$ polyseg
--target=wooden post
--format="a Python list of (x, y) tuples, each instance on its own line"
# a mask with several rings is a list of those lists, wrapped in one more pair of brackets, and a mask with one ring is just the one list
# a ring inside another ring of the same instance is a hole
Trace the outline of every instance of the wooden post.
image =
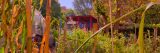
[[(98, 40), (97, 42), (97, 35), (96, 37), (95, 35), (94, 40), (93, 46), (92, 53), (96, 53), (96, 48)], [(98, 25), (99, 24), (95, 23), (93, 25), (93, 32), (96, 32), (98, 29)]]
[(78, 17), (77, 24), (77, 28), (79, 28), (79, 22), (80, 20), (78, 16), (77, 19)]
[(90, 16), (90, 30), (92, 30), (92, 18)]
[(156, 52), (157, 44), (157, 34), (158, 28), (156, 27), (154, 27), (154, 36), (153, 47), (153, 51)]

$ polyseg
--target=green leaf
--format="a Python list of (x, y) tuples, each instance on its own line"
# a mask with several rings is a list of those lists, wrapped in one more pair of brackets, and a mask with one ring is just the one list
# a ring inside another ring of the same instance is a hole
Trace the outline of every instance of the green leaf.
[(3, 31), (0, 31), (0, 37), (3, 36)]
[(43, 2), (43, 0), (40, 0), (40, 6), (39, 11), (41, 9)]
[(26, 38), (27, 30), (24, 24), (22, 36), (21, 42), (22, 40), (22, 44), (21, 53), (24, 53), (24, 51), (26, 43)]
[(1, 47), (0, 49), (0, 53), (4, 53), (4, 47)]
[(146, 7), (145, 11), (143, 12), (140, 24), (139, 28), (140, 26), (139, 31), (138, 41), (139, 47), (139, 53), (144, 53), (144, 39), (143, 34), (144, 30), (144, 26), (145, 22), (144, 24), (145, 17), (145, 13), (147, 10), (148, 9), (153, 5), (152, 1), (151, 3), (149, 3)]

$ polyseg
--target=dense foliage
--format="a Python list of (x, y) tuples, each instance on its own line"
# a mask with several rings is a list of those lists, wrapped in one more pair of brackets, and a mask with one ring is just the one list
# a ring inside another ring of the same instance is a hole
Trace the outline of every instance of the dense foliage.
[[(75, 0), (74, 2), (75, 10), (77, 11), (72, 10), (68, 10), (70, 11), (66, 13), (61, 13), (60, 4), (56, 1), (58, 0), (0, 0), (0, 49), (0, 53), (10, 53), (8, 52), (15, 53), (39, 53), (37, 52), (44, 53), (54, 52), (59, 53), (71, 53), (75, 52), (80, 53), (139, 53), (159, 53), (160, 51), (160, 38), (159, 34), (160, 22), (159, 13), (160, 9), (159, 1), (154, 0), (154, 2), (150, 2), (150, 0), (110, 0), (110, 2), (108, 2), (108, 0)], [(73, 28), (73, 30), (67, 30), (67, 27), (66, 16), (73, 16), (75, 11), (79, 13), (75, 15), (77, 15), (90, 15), (92, 10), (95, 14), (93, 15), (98, 21), (99, 26), (100, 26), (99, 30), (95, 31), (91, 30), (85, 31), (81, 29), (77, 28)], [(32, 27), (34, 15), (34, 10), (36, 9), (40, 11), (44, 17), (45, 25), (44, 35), (43, 33), (41, 38), (36, 38), (39, 39), (35, 41), (34, 32), (32, 31)], [(109, 28), (113, 23), (113, 32), (109, 31), (112, 27)], [(123, 25), (121, 26), (126, 28), (122, 29), (118, 27), (122, 27), (119, 25)], [(127, 27), (132, 26), (131, 28), (127, 28)], [(110, 29), (106, 29), (107, 27)], [(53, 42), (53, 44), (49, 43)], [(41, 39), (40, 41), (38, 40)]]
[[(129, 33), (129, 36), (131, 37), (126, 37), (124, 33), (119, 33), (115, 31), (116, 32), (114, 32), (116, 36), (113, 39), (114, 45), (112, 49), (112, 45), (111, 47), (112, 43), (111, 43), (112, 41), (109, 34), (107, 33), (103, 35), (102, 36), (102, 32), (101, 32), (95, 36), (95, 37), (97, 41), (96, 44), (97, 42), (96, 49), (96, 53), (109, 53), (113, 52), (110, 50), (115, 49), (113, 50), (117, 53), (138, 53), (139, 49), (138, 51), (138, 45), (136, 41), (134, 39), (134, 35), (135, 37), (134, 33)], [(60, 38), (61, 41), (58, 43), (59, 47), (57, 48), (57, 52), (60, 53), (62, 53), (63, 48), (65, 48), (65, 50), (64, 51), (68, 53), (69, 52), (74, 52), (76, 48), (77, 49), (81, 44), (83, 44), (84, 41), (88, 39), (93, 32), (84, 32), (83, 30), (79, 29), (74, 29), (72, 33), (67, 35), (65, 42), (63, 42), (64, 37), (62, 35)], [(155, 39), (151, 38), (151, 37), (150, 33), (146, 34), (145, 35), (144, 41), (145, 45), (144, 43), (145, 47), (145, 52), (148, 53), (152, 53), (154, 50), (155, 52), (156, 53), (160, 52), (160, 45), (159, 47), (160, 40), (158, 40), (158, 45), (156, 49), (154, 49), (153, 40)], [(93, 52), (92, 50), (94, 46), (93, 47), (94, 41), (94, 39), (92, 39), (87, 43), (86, 44), (86, 45), (82, 47), (78, 53), (87, 52), (91, 53)], [(159, 39), (160, 37), (156, 38)]]

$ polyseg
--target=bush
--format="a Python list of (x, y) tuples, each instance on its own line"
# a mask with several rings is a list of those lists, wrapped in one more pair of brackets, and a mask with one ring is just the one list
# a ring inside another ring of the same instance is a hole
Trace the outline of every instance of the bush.
[[(134, 37), (135, 35), (131, 33), (130, 35), (129, 33), (130, 37), (126, 38), (128, 37), (125, 37), (123, 33), (120, 33), (116, 32), (115, 37), (114, 36), (113, 41), (109, 34), (106, 34), (102, 35), (102, 33), (97, 34), (97, 36), (96, 36), (88, 42), (86, 42), (88, 43), (84, 45), (86, 46), (84, 46), (77, 52), (82, 53), (92, 53), (92, 50), (94, 46), (94, 39), (96, 38), (97, 41), (96, 50), (95, 52), (98, 53), (111, 53), (112, 51), (112, 40), (114, 44), (113, 45), (113, 51), (116, 53), (137, 53), (139, 52), (138, 48), (139, 49), (137, 42), (135, 42)], [(62, 35), (60, 39), (61, 39), (60, 45), (59, 43), (58, 45), (62, 46), (60, 47), (59, 47), (58, 51), (61, 53), (60, 51), (62, 51), (62, 48), (66, 47), (64, 48), (66, 48), (65, 51), (67, 53), (74, 52), (79, 46), (83, 44), (86, 39), (87, 41), (87, 37), (88, 39), (92, 33), (93, 34), (92, 32), (84, 32), (83, 30), (79, 29), (74, 29), (71, 34), (70, 31), (67, 36), (67, 39), (65, 43), (62, 42), (63, 37)], [(150, 53), (153, 52), (153, 42), (152, 38), (148, 38), (148, 37), (144, 39), (145, 43), (145, 51), (146, 53)], [(156, 52), (159, 52), (160, 46), (159, 46), (160, 44), (158, 43), (159, 44), (157, 48), (156, 47)], [(158, 38), (158, 42), (160, 42), (159, 40)], [(63, 45), (64, 44), (66, 45)]]

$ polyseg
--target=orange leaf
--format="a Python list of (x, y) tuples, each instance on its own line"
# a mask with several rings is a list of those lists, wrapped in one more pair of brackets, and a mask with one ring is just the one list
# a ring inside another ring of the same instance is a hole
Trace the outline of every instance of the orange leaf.
[(18, 32), (16, 36), (16, 40), (14, 41), (16, 41), (16, 45), (17, 45), (19, 49), (21, 46), (18, 42), (18, 39), (21, 33), (22, 33), (23, 27), (23, 19), (21, 22), (21, 26), (20, 24)]

